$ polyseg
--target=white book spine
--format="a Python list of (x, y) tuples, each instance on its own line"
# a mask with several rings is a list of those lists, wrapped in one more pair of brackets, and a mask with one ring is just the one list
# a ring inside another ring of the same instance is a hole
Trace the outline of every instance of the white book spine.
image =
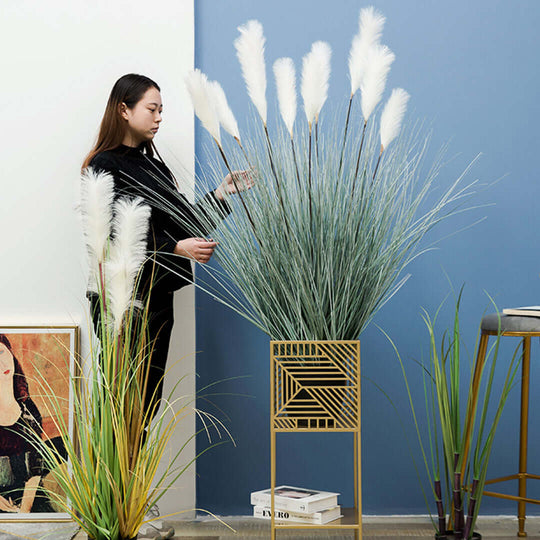
[[(324, 524), (341, 517), (341, 508), (338, 506), (323, 512), (317, 512), (310, 514), (303, 514), (284, 510), (276, 509), (276, 514), (275, 519), (278, 521), (289, 521), (310, 524)], [(258, 518), (267, 519), (271, 519), (271, 510), (268, 506), (254, 506), (253, 516)]]

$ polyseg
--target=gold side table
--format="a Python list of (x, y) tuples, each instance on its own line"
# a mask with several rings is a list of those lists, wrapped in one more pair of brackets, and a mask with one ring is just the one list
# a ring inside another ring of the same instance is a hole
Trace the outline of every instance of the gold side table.
[[(500, 322), (500, 335), (518, 337), (522, 339), (522, 367), (519, 447), (519, 456), (518, 473), (485, 481), (485, 486), (512, 480), (518, 480), (518, 495), (511, 495), (489, 491), (483, 491), (484, 495), (518, 502), (518, 537), (526, 537), (525, 525), (526, 515), (526, 504), (540, 504), (540, 500), (527, 497), (527, 480), (540, 480), (540, 475), (531, 474), (527, 472), (528, 428), (529, 404), (530, 350), (532, 337), (540, 336), (540, 319), (535, 317), (519, 316), (508, 316), (500, 314), (490, 314), (483, 317), (481, 324), (481, 333), (473, 380), (473, 407), (477, 407), (479, 385), (483, 366), (486, 358), (489, 337), (498, 335)], [(472, 426), (466, 426), (466, 439), (470, 438)], [(467, 443), (465, 454), (469, 451)]]
[[(271, 539), (276, 540), (276, 529), (354, 529), (356, 540), (362, 540), (361, 457), (360, 341), (347, 341), (270, 341), (271, 369), (271, 396), (270, 419), (271, 441)], [(354, 508), (342, 508), (343, 517), (324, 525), (315, 525), (275, 520), (276, 457), (276, 434), (294, 432), (351, 432), (353, 436), (354, 488)]]

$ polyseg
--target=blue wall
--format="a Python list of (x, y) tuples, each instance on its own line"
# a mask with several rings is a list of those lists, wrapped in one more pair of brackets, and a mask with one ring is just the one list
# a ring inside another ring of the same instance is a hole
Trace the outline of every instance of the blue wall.
[[(540, 187), (538, 171), (539, 74), (537, 57), (540, 44), (540, 3), (536, 1), (460, 0), (449, 2), (378, 0), (371, 2), (388, 17), (382, 41), (397, 54), (387, 87), (401, 86), (411, 93), (408, 117), (425, 119), (434, 129), (434, 149), (449, 141), (449, 159), (440, 180), (446, 187), (479, 152), (483, 154), (468, 177), (485, 185), (474, 201), (483, 207), (449, 221), (431, 234), (424, 245), (440, 240), (436, 248), (410, 265), (411, 279), (380, 312), (361, 338), (362, 357), (363, 485), (364, 513), (426, 513), (404, 432), (417, 453), (402, 380), (395, 357), (376, 324), (389, 333), (414, 373), (412, 360), (427, 352), (426, 335), (420, 316), (420, 306), (433, 313), (449, 290), (448, 277), (457, 288), (466, 283), (462, 322), (472, 358), (478, 322), (489, 303), (484, 291), (493, 296), (500, 307), (540, 302), (538, 219)], [(197, 336), (199, 387), (233, 377), (214, 388), (216, 392), (235, 394), (200, 400), (199, 407), (216, 412), (218, 407), (228, 414), (227, 423), (237, 443), (214, 448), (198, 460), (197, 506), (222, 514), (249, 514), (249, 492), (269, 485), (269, 410), (268, 337), (201, 293), (197, 294)], [(345, 100), (349, 91), (346, 59), (361, 7), (370, 4), (349, 0), (330, 2), (326, 0), (196, 0), (196, 66), (222, 83), (241, 126), (248, 110), (248, 100), (233, 47), (237, 26), (252, 18), (260, 20), (265, 28), (269, 102), (275, 103), (271, 63), (279, 56), (292, 56), (297, 66), (313, 41), (323, 39), (333, 45), (331, 100)], [(342, 504), (352, 504), (350, 437), (312, 434), (302, 437), (282, 435), (278, 440), (279, 482), (342, 491)], [(499, 429), (489, 473), (497, 476), (517, 471), (518, 389), (514, 390)], [(540, 471), (539, 400), (533, 391), (530, 444), (530, 471)], [(515, 504), (484, 498), (484, 513), (515, 513)], [(202, 160), (208, 137), (197, 127), (197, 155)], [(532, 367), (532, 388), (539, 383), (538, 361)], [(444, 238), (482, 218), (486, 219), (463, 232)], [(399, 415), (376, 385), (390, 395)], [(450, 324), (449, 309), (441, 315), (443, 323)], [(208, 445), (204, 437), (198, 438), (199, 451)], [(413, 375), (412, 382), (419, 392), (420, 379)]]

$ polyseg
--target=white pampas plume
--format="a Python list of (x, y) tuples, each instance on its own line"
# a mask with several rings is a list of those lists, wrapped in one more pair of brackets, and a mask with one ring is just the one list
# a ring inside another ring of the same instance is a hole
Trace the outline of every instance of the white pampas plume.
[(96, 258), (99, 263), (103, 262), (105, 254), (105, 249), (110, 232), (112, 217), (112, 203), (114, 199), (114, 182), (113, 178), (110, 174), (98, 171), (88, 166), (83, 172), (81, 176), (81, 197), (80, 206), (83, 224), (83, 231), (86, 238), (88, 249), (91, 250), (91, 255)]
[(207, 76), (198, 69), (189, 72), (185, 79), (185, 83), (191, 98), (195, 113), (201, 122), (203, 126), (219, 144), (221, 143), (220, 134), (220, 125), (218, 116), (216, 112), (213, 95), (209, 87)]
[(361, 39), (373, 44), (378, 42), (382, 33), (386, 19), (383, 15), (372, 6), (370, 6), (365, 8), (361, 9), (359, 17), (359, 35)]
[(214, 99), (214, 103), (217, 116), (222, 127), (233, 137), (239, 141), (240, 139), (240, 135), (237, 123), (233, 113), (228, 104), (225, 93), (218, 81), (210, 81), (208, 85)]
[(406, 108), (410, 95), (404, 90), (400, 88), (393, 89), (393, 90), (389, 99), (385, 106), (381, 116), (380, 126), (381, 150), (384, 150), (389, 145), (399, 132)]
[(359, 33), (353, 38), (348, 61), (351, 86), (351, 96), (355, 94), (360, 87), (365, 70), (369, 50), (378, 43), (386, 20), (384, 16), (373, 7), (371, 6), (361, 10), (359, 17)]
[(301, 90), (306, 116), (309, 124), (318, 119), (318, 116), (323, 105), (327, 98), (328, 84), (330, 73), (331, 48), (326, 42), (319, 41), (312, 44), (310, 52), (305, 55), (303, 59)]
[(105, 265), (107, 284), (108, 311), (109, 321), (115, 333), (119, 333), (125, 312), (129, 309), (133, 301), (133, 294), (138, 272), (146, 257), (148, 225), (151, 211), (149, 206), (142, 204), (142, 199), (137, 198), (133, 200), (119, 199), (114, 206), (115, 215), (113, 224), (114, 236), (110, 251), (110, 256)]
[(274, 62), (273, 67), (276, 83), (279, 106), (283, 120), (291, 137), (293, 137), (293, 128), (296, 116), (297, 104), (295, 74), (295, 68), (292, 58), (280, 58)]
[(263, 32), (263, 28), (260, 22), (256, 20), (251, 20), (238, 28), (240, 35), (234, 42), (242, 72), (249, 96), (256, 108), (265, 126), (267, 119), (266, 86), (266, 72), (264, 56), (264, 52), (265, 38)]
[(99, 287), (99, 265), (104, 261), (108, 239), (110, 234), (112, 218), (112, 205), (114, 197), (114, 180), (110, 174), (98, 171), (88, 166), (83, 172), (81, 176), (80, 201), (80, 207), (83, 231), (85, 237), (89, 258), (90, 272), (88, 290), (98, 293)]
[(366, 123), (369, 117), (381, 99), (386, 83), (386, 81), (390, 67), (396, 57), (389, 48), (383, 45), (377, 44), (370, 49), (368, 54), (365, 72), (360, 86), (361, 90), (362, 99), (361, 108)]

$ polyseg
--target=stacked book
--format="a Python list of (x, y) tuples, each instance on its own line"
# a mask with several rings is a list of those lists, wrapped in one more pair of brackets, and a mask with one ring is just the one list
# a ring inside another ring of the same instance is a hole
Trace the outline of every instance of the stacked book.
[(540, 306), (536, 305), (537, 306), (531, 306), (512, 308), (507, 308), (503, 309), (503, 314), (506, 315), (519, 316), (523, 316), (540, 317)]
[[(341, 508), (337, 503), (338, 493), (310, 490), (284, 485), (275, 488), (274, 495), (275, 517), (276, 521), (296, 522), (317, 525), (323, 525), (341, 517)], [(265, 519), (271, 519), (271, 489), (251, 492), (251, 503), (254, 507), (253, 513), (254, 517)]]

